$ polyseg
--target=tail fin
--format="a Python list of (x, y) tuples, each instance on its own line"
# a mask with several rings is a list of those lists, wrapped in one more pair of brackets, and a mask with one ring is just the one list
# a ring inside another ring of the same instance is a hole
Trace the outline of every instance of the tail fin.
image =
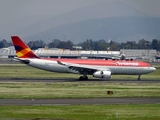
[(11, 36), (12, 41), (15, 48), (17, 57), (20, 58), (40, 58), (36, 55), (35, 55), (31, 49), (17, 36)]

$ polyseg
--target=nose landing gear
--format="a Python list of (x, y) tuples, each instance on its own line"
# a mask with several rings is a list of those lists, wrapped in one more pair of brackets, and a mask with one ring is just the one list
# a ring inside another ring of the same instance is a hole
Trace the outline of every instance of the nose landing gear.
[(142, 79), (140, 77), (142, 76), (140, 75), (139, 74), (137, 80), (140, 81)]

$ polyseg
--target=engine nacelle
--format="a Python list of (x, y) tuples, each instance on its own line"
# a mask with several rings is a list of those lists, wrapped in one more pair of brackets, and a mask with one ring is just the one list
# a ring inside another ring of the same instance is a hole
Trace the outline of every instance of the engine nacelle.
[(106, 79), (111, 77), (111, 71), (97, 71), (93, 73), (93, 77), (102, 78), (106, 78)]

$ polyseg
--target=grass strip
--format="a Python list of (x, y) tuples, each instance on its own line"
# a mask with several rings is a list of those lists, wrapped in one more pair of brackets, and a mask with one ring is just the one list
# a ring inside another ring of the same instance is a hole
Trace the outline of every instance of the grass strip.
[[(111, 97), (160, 97), (160, 83), (132, 83), (128, 82), (123, 83), (105, 82), (101, 81), (103, 82), (48, 82), (0, 82), (0, 97), (1, 99), (8, 98), (21, 98), (26, 99), (39, 98), (92, 98)], [(113, 95), (111, 95), (107, 94), (107, 91), (113, 91)]]
[(144, 105), (136, 104), (130, 104), (128, 105), (81, 105), (61, 106), (0, 106), (0, 118), (4, 119), (5, 118), (12, 118), (12, 120), (15, 119), (19, 118), (20, 119), (26, 118), (34, 120), (40, 120), (40, 118), (47, 118), (51, 120), (116, 120), (114, 119), (123, 120), (159, 120), (160, 118), (160, 104), (142, 104)]

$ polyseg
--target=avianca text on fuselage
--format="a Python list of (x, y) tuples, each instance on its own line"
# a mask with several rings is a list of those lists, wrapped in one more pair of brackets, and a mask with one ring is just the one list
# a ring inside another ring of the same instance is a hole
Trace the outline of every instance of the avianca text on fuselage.
[(139, 63), (137, 62), (128, 62), (124, 61), (126, 62), (116, 62), (117, 65), (124, 66), (139, 66)]
[(83, 79), (87, 80), (88, 79), (87, 75), (93, 75), (93, 77), (99, 78), (108, 79), (114, 74), (119, 74), (134, 75), (138, 75), (138, 80), (140, 80), (140, 76), (143, 74), (151, 73), (152, 72), (156, 70), (156, 69), (149, 64), (150, 63), (140, 61), (132, 60), (134, 61), (120, 60), (93, 60), (89, 59), (85, 60), (79, 59), (45, 59), (38, 57), (40, 56), (35, 55), (33, 51), (17, 36), (11, 36), (12, 41), (16, 52), (17, 58), (14, 59), (17, 61), (19, 61), (30, 66), (41, 69), (53, 72), (66, 73), (70, 73), (79, 74), (83, 75), (78, 79), (82, 80)]

